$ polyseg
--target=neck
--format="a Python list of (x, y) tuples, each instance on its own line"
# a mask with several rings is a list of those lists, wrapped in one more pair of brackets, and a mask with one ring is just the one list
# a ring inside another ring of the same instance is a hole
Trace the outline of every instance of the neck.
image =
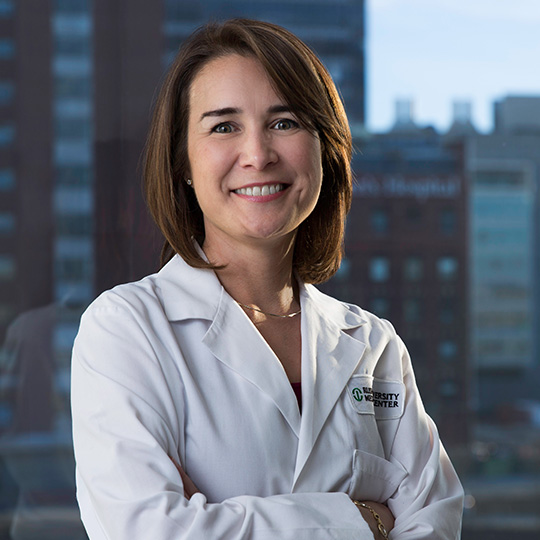
[[(224, 265), (222, 269), (216, 271), (217, 276), (226, 290), (236, 301), (262, 310), (266, 312), (282, 315), (299, 310), (298, 292), (292, 269), (294, 237), (288, 241), (277, 243), (273, 245), (269, 243), (257, 243), (253, 245), (229, 246), (223, 242), (217, 246), (204, 243), (203, 248), (209, 260), (215, 264)], [(260, 319), (261, 315), (249, 314), (253, 318)]]

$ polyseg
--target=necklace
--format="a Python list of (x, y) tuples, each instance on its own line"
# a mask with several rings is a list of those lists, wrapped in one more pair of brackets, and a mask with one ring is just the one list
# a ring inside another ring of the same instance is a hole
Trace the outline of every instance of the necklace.
[(293, 313), (284, 315), (276, 314), (271, 313), (263, 311), (257, 308), (249, 306), (237, 301), (238, 304), (244, 308), (261, 313), (268, 316), (280, 318), (291, 318), (301, 313), (301, 309)]

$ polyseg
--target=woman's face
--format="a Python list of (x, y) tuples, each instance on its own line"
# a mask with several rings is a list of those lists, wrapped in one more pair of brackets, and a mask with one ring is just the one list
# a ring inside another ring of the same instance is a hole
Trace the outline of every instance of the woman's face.
[(318, 200), (322, 182), (321, 148), (319, 138), (300, 125), (294, 114), (274, 90), (261, 64), (254, 58), (231, 54), (213, 60), (206, 64), (194, 79), (190, 91), (190, 108), (188, 126), (188, 155), (193, 186), (204, 217), (206, 246), (225, 242), (230, 245), (282, 241), (291, 241), (298, 227), (312, 211)]

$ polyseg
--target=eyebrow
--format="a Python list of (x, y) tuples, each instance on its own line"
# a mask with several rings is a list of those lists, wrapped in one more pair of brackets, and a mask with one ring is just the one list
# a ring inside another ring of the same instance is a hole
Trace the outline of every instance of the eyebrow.
[[(230, 107), (222, 108), (204, 112), (200, 117), (200, 121), (207, 117), (218, 117), (222, 116), (238, 114), (242, 112), (242, 110), (238, 108)], [(267, 112), (272, 114), (274, 113), (291, 112), (290, 106), (284, 105), (276, 105), (268, 108)]]

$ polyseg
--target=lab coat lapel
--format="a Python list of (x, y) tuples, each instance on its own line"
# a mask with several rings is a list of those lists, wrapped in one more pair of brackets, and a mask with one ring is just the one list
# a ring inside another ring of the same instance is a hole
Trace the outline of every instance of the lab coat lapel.
[(299, 436), (301, 419), (297, 401), (284, 369), (278, 359), (247, 316), (234, 300), (223, 290), (218, 309), (214, 317), (212, 324), (202, 341), (218, 359), (240, 375), (252, 383), (270, 398), (281, 412), (297, 437)]
[(294, 480), (295, 484), (307, 461), (322, 428), (347, 383), (357, 367), (366, 348), (366, 344), (351, 337), (343, 330), (361, 326), (365, 322), (361, 317), (348, 311), (344, 305), (323, 295), (312, 287), (309, 292), (303, 292), (302, 299), (302, 383), (303, 401), (302, 420), (298, 453)]

